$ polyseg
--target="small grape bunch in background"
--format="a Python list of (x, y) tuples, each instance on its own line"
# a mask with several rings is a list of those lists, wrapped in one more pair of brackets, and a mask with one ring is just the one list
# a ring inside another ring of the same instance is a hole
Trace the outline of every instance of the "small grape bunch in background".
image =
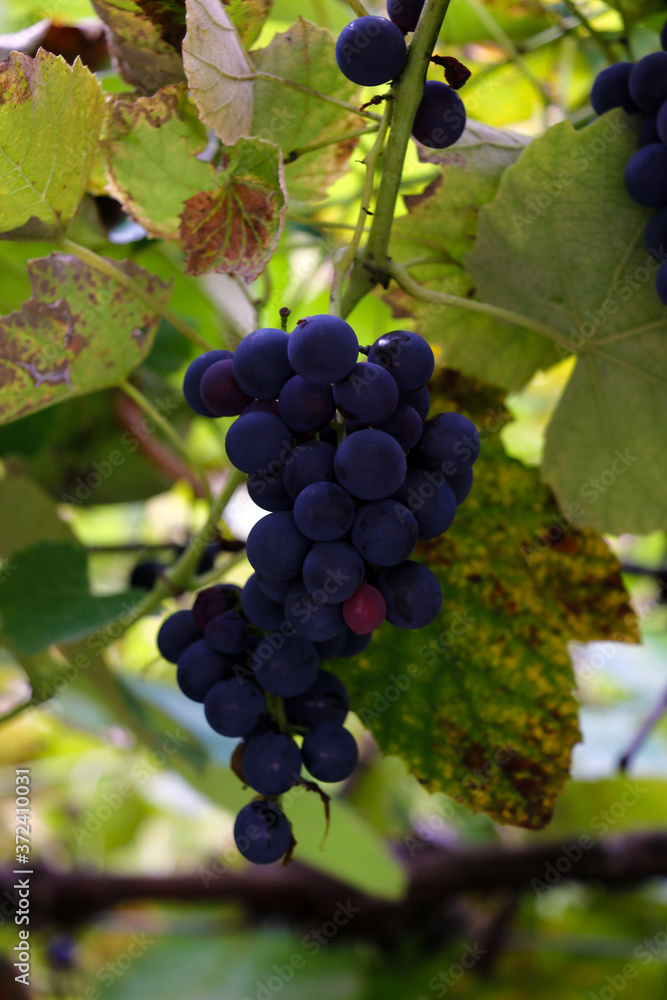
[(350, 702), (343, 684), (323, 663), (362, 654), (384, 620), (401, 629), (420, 629), (436, 619), (443, 601), (439, 581), (427, 567), (409, 558), (419, 539), (433, 539), (446, 532), (471, 489), (481, 439), (473, 423), (456, 411), (428, 417), (430, 398), (426, 385), (434, 370), (434, 356), (427, 342), (411, 331), (393, 331), (378, 338), (363, 361), (353, 327), (335, 316), (321, 315), (301, 319), (291, 334), (272, 328), (256, 330), (243, 339), (235, 353), (214, 350), (194, 360), (184, 378), (184, 395), (196, 413), (211, 417), (239, 415), (226, 434), (226, 453), (234, 466), (248, 475), (248, 494), (267, 513), (250, 529), (245, 552), (254, 571), (243, 588), (224, 583), (200, 591), (191, 610), (178, 611), (163, 623), (157, 639), (161, 655), (177, 665), (177, 683), (187, 698), (203, 704), (207, 721), (218, 734), (243, 741), (234, 759), (236, 773), (260, 796), (240, 811), (234, 830), (239, 851), (250, 861), (269, 864), (290, 852), (293, 840), (290, 826), (277, 800), (302, 779), (302, 766), (315, 781), (338, 782), (350, 777), (358, 760), (356, 741), (344, 725)]
[[(388, 0), (387, 7), (389, 18), (372, 15), (361, 16), (349, 23), (341, 32), (336, 42), (336, 58), (338, 66), (345, 77), (360, 86), (375, 87), (389, 83), (399, 76), (405, 65), (408, 53), (404, 35), (416, 29), (425, 0)], [(431, 148), (447, 148), (459, 140), (466, 126), (466, 111), (457, 89), (470, 75), (466, 69), (454, 87), (440, 81), (427, 81), (413, 121), (412, 134), (417, 141)]]
[(622, 108), (630, 115), (643, 114), (639, 140), (639, 149), (628, 162), (625, 174), (625, 183), (629, 195), (641, 206), (657, 209), (647, 225), (645, 235), (647, 250), (661, 263), (656, 275), (656, 291), (662, 303), (667, 305), (667, 21), (661, 32), (662, 51), (651, 53), (637, 62), (620, 62), (607, 67), (596, 77), (591, 94), (591, 102), (596, 113), (600, 115), (614, 108)]

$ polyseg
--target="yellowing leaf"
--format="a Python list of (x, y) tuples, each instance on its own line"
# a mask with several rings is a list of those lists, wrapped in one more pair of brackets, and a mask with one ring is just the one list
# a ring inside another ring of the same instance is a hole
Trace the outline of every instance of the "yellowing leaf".
[(112, 54), (119, 73), (123, 78), (143, 93), (152, 94), (164, 86), (184, 79), (180, 48), (185, 30), (185, 18), (183, 4), (160, 0), (91, 0), (92, 6), (109, 29)]

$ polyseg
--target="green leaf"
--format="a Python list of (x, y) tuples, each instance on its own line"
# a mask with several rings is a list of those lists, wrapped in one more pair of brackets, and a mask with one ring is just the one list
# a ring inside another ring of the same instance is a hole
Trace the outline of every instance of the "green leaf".
[(225, 0), (229, 15), (236, 28), (243, 43), (247, 47), (251, 46), (258, 38), (265, 21), (271, 11), (273, 0)]
[[(629, 198), (624, 187), (624, 167), (636, 148), (636, 134), (623, 112), (609, 113), (578, 133), (568, 122), (557, 125), (529, 146), (517, 163), (505, 172), (496, 199), (481, 212), (477, 244), (465, 261), (477, 285), (477, 297), (551, 326), (560, 357), (579, 355), (573, 374), (548, 428), (543, 473), (553, 487), (564, 510), (579, 509), (578, 522), (612, 533), (646, 533), (664, 526), (667, 467), (662, 459), (667, 431), (667, 317), (654, 289), (653, 277), (658, 264), (646, 251), (642, 239), (648, 213)], [(498, 327), (495, 356), (484, 366), (488, 376), (502, 378), (506, 357), (526, 349), (536, 362), (540, 349), (547, 353), (547, 337), (530, 331), (519, 340), (509, 328)]]
[(3, 169), (0, 175), (0, 236), (5, 239), (30, 240), (53, 240), (61, 237), (84, 195), (95, 157), (104, 111), (103, 94), (95, 77), (78, 59), (72, 67), (63, 59), (40, 49), (35, 59), (14, 51), (2, 66), (2, 101), (0, 105), (0, 149), (3, 154)]
[(557, 797), (567, 780), (572, 748), (579, 738), (574, 680), (566, 643), (601, 638), (636, 640), (635, 621), (619, 576), (619, 564), (599, 535), (567, 526), (537, 472), (506, 456), (497, 433), (509, 416), (503, 405), (479, 383), (468, 383), (447, 372), (440, 386), (445, 395), (433, 409), (467, 409), (480, 428), (483, 442), (472, 492), (446, 536), (420, 546), (421, 560), (440, 578), (444, 596), (442, 612), (434, 623), (416, 634), (384, 625), (366, 653), (353, 661), (338, 661), (336, 668), (349, 690), (351, 703), (364, 724), (370, 727), (383, 752), (402, 756), (411, 772), (431, 790), (441, 790), (474, 811), (483, 811), (499, 822), (538, 829), (548, 823)]
[(169, 0), (91, 0), (93, 8), (109, 29), (111, 36), (111, 49), (117, 71), (129, 83), (144, 93), (153, 93), (164, 86), (185, 79), (180, 50), (185, 30), (185, 12), (183, 3)]
[[(48, 257), (28, 262), (28, 271), (34, 296), (18, 310), (0, 319), (0, 370), (4, 389), (0, 410), (0, 423), (6, 423), (62, 400), (121, 383), (150, 351), (159, 319), (132, 293), (76, 258), (66, 254), (52, 253)], [(168, 286), (129, 260), (119, 265), (123, 272), (137, 282), (160, 302), (166, 302)]]
[(0, 481), (0, 558), (4, 559), (39, 540), (67, 541), (76, 544), (72, 530), (58, 515), (56, 505), (35, 481), (26, 476), (8, 476)]
[[(259, 79), (254, 84), (254, 106), (252, 133), (279, 145), (285, 157), (293, 150), (355, 130), (363, 124), (359, 117), (320, 99), (277, 83)], [(360, 89), (343, 77), (336, 63), (334, 40), (331, 33), (300, 17), (286, 32), (276, 35), (268, 47), (251, 53), (257, 70), (281, 77), (323, 93), (333, 94), (340, 99), (353, 102)], [(349, 158), (358, 140), (350, 139), (304, 155), (286, 165), (285, 172), (290, 198), (303, 201), (323, 199), (330, 185), (345, 172)]]
[(2, 616), (3, 630), (10, 644), (23, 654), (31, 655), (53, 644), (73, 641), (108, 623), (123, 612), (129, 613), (137, 597), (135, 591), (108, 596), (95, 596), (91, 593), (87, 572), (86, 552), (81, 548), (65, 542), (40, 542), (16, 554), (12, 560), (12, 571), (0, 588), (0, 612)]
[(249, 136), (252, 119), (253, 97), (252, 67), (227, 9), (220, 0), (186, 0), (187, 14), (187, 33), (183, 43), (183, 62), (190, 92), (204, 123), (210, 126), (225, 145), (233, 145), (240, 136)]

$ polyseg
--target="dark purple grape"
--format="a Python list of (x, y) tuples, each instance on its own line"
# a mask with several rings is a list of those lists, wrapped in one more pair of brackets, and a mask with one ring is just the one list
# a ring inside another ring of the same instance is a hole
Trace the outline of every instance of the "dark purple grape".
[(188, 647), (179, 659), (176, 677), (179, 688), (186, 697), (194, 702), (203, 703), (211, 687), (231, 674), (234, 664), (234, 657), (226, 656), (214, 651), (205, 640), (199, 640)]
[(356, 742), (351, 733), (342, 726), (324, 721), (308, 732), (304, 738), (302, 749), (303, 762), (313, 777), (324, 782), (336, 782), (347, 779), (358, 765), (358, 750)]
[(629, 89), (631, 98), (639, 108), (650, 114), (657, 114), (667, 97), (667, 51), (651, 53), (641, 59), (633, 66), (629, 78)]
[(243, 772), (247, 784), (260, 794), (268, 796), (277, 796), (286, 792), (296, 784), (300, 775), (302, 762), (301, 751), (292, 737), (281, 732), (267, 732), (256, 736), (245, 746), (243, 757)]
[(255, 572), (254, 576), (258, 586), (267, 597), (284, 605), (284, 603), (290, 591), (295, 584), (301, 581), (301, 573), (296, 577), (286, 580), (275, 580), (267, 578)]
[(365, 570), (362, 558), (353, 546), (343, 541), (315, 543), (303, 562), (303, 579), (307, 590), (318, 599), (328, 604), (341, 604), (355, 593), (363, 582)]
[(352, 369), (357, 360), (359, 349), (357, 338), (352, 327), (343, 320), (332, 315), (323, 314), (308, 317), (300, 322), (289, 337), (288, 354), (290, 362), (295, 372), (308, 381), (321, 385), (329, 385), (347, 376)]
[(244, 392), (237, 383), (233, 373), (233, 362), (230, 358), (215, 363), (208, 368), (201, 379), (200, 388), (200, 393), (203, 404), (217, 417), (230, 416), (236, 416), (253, 401), (253, 397)]
[(269, 864), (277, 861), (286, 854), (292, 841), (291, 827), (284, 813), (274, 802), (264, 800), (251, 802), (240, 811), (236, 819), (234, 829), (234, 837), (237, 848), (245, 859), (256, 864)]
[(314, 598), (305, 587), (303, 581), (299, 580), (290, 591), (285, 602), (285, 618), (292, 626), (296, 634), (313, 642), (325, 642), (338, 635), (345, 625), (340, 604), (329, 604)]
[(286, 459), (292, 449), (292, 433), (280, 418), (269, 412), (252, 412), (238, 418), (227, 431), (225, 444), (228, 457), (237, 469), (248, 474), (279, 474)]
[(394, 499), (409, 509), (416, 522), (419, 540), (433, 539), (446, 532), (453, 522), (456, 514), (457, 503), (453, 490), (442, 473), (419, 469), (409, 469), (404, 483), (394, 495)]
[(436, 415), (425, 423), (420, 442), (410, 455), (411, 462), (421, 468), (441, 472), (448, 476), (459, 475), (472, 466), (478, 457), (480, 449), (480, 438), (476, 426), (467, 418), (455, 411)]
[(302, 693), (310, 688), (314, 682), (319, 668), (319, 657), (313, 642), (298, 636), (279, 636), (275, 635), (260, 641), (253, 653), (250, 663), (257, 682), (268, 693), (284, 698), (293, 697)]
[[(414, 516), (403, 503), (387, 499), (362, 505), (357, 512), (351, 532), (351, 542), (364, 559), (371, 564), (382, 566), (394, 565), (407, 559), (414, 549), (418, 539), (418, 526)], [(364, 632), (370, 632), (373, 628), (368, 628)]]
[(423, 422), (427, 419), (430, 407), (430, 394), (426, 385), (407, 393), (402, 393), (399, 397), (399, 403), (413, 407), (419, 415)]
[(393, 378), (381, 366), (368, 361), (356, 363), (349, 376), (333, 385), (333, 397), (337, 408), (348, 420), (360, 420), (369, 424), (381, 424), (392, 416), (398, 403), (398, 388)]
[(299, 375), (295, 375), (286, 382), (281, 391), (279, 398), (280, 416), (290, 429), (298, 433), (306, 433), (318, 431), (328, 425), (335, 416), (334, 399), (331, 386), (312, 383), (307, 381)]
[(311, 542), (297, 529), (293, 515), (289, 512), (275, 512), (267, 515), (254, 525), (249, 534), (246, 546), (247, 557), (253, 568), (264, 577), (271, 579), (288, 580), (299, 575), (305, 558), (311, 547)]
[(424, 94), (416, 112), (412, 128), (412, 135), (417, 141), (430, 148), (446, 148), (456, 143), (465, 130), (466, 120), (466, 113), (464, 105), (458, 93), (447, 84), (437, 81), (426, 81)]
[(442, 603), (442, 591), (438, 580), (428, 568), (419, 563), (409, 560), (398, 565), (382, 569), (378, 576), (377, 586), (385, 598), (387, 609), (387, 620), (397, 627), (405, 629), (420, 629), (431, 623), (438, 616)]
[(361, 654), (367, 648), (371, 641), (372, 634), (357, 634), (348, 628), (347, 638), (344, 646), (342, 650), (338, 655), (342, 658), (353, 658)]
[(254, 682), (246, 678), (242, 680), (232, 677), (215, 683), (206, 696), (204, 705), (206, 718), (212, 729), (224, 736), (232, 738), (248, 736), (267, 714), (267, 702), (264, 694)]
[(249, 647), (249, 635), (246, 622), (242, 615), (235, 611), (227, 611), (212, 619), (205, 628), (205, 638), (211, 648), (219, 653), (232, 655), (244, 652)]
[(423, 429), (423, 420), (414, 408), (403, 403), (399, 403), (393, 415), (385, 422), (378, 425), (377, 429), (389, 434), (396, 440), (404, 451), (409, 451), (419, 443)]
[(334, 464), (336, 453), (336, 447), (323, 441), (309, 441), (295, 447), (286, 459), (283, 474), (284, 487), (294, 500), (304, 488), (314, 482), (335, 481)]
[(188, 647), (193, 643), (203, 638), (203, 631), (197, 624), (191, 610), (182, 610), (176, 612), (164, 620), (157, 635), (157, 648), (164, 659), (172, 663), (176, 663)]
[(258, 583), (256, 574), (253, 574), (243, 587), (241, 599), (243, 611), (250, 622), (258, 628), (270, 631), (280, 629), (285, 619), (283, 602), (271, 599), (265, 594)]
[(307, 729), (312, 728), (322, 722), (328, 722), (340, 725), (344, 722), (349, 710), (349, 701), (345, 687), (335, 675), (325, 670), (319, 670), (314, 684), (304, 693), (296, 697), (285, 700), (284, 706), (287, 719), (292, 725)]
[(129, 580), (130, 588), (140, 590), (151, 591), (166, 568), (164, 564), (155, 560), (146, 560), (136, 564), (132, 570)]
[(656, 275), (656, 291), (661, 301), (664, 305), (667, 305), (667, 261), (663, 261), (660, 266)]
[(641, 127), (639, 137), (639, 148), (662, 141), (658, 130), (656, 117), (650, 115), (645, 117)]
[(294, 504), (294, 517), (297, 528), (308, 538), (318, 542), (328, 542), (342, 538), (349, 530), (355, 518), (355, 505), (349, 493), (336, 483), (326, 482), (318, 482), (305, 487), (298, 496)]
[(465, 502), (471, 491), (473, 483), (474, 475), (473, 469), (469, 469), (460, 475), (455, 477), (448, 477), (447, 482), (453, 493), (458, 507)]
[(275, 476), (256, 474), (248, 476), (247, 485), (248, 494), (253, 502), (262, 509), (270, 512), (279, 511), (291, 511), (294, 505), (294, 501), (285, 488), (282, 475)]
[(242, 339), (236, 350), (233, 363), (236, 380), (241, 388), (252, 397), (262, 400), (274, 400), (278, 395), (283, 385), (294, 373), (288, 359), (288, 334), (276, 328), (262, 328), (252, 332)]
[(195, 623), (202, 633), (211, 620), (227, 611), (236, 609), (240, 602), (241, 588), (232, 584), (217, 584), (199, 592), (196, 597), (193, 605), (192, 612)]
[(401, 394), (415, 391), (425, 386), (433, 374), (435, 361), (432, 349), (426, 340), (414, 332), (402, 330), (396, 330), (383, 335), (374, 342), (369, 353), (369, 361), (385, 369), (393, 378)]
[(387, 0), (387, 12), (392, 22), (402, 29), (408, 32), (412, 32), (415, 30), (424, 5), (425, 0)]
[(340, 655), (345, 645), (347, 637), (347, 629), (344, 628), (331, 638), (325, 641), (315, 643), (321, 662), (333, 659)]
[[(655, 143), (643, 147), (633, 154), (626, 167), (625, 174), (625, 183), (628, 193), (638, 204), (648, 207), (657, 207), (667, 204), (667, 148), (661, 143)], [(667, 52), (662, 53), (667, 59)]]
[(340, 484), (354, 496), (363, 500), (374, 500), (383, 499), (393, 494), (403, 481), (407, 467), (405, 456), (400, 446), (393, 437), (381, 431), (372, 429), (357, 431), (345, 439), (338, 448), (334, 463), (335, 474)]
[(199, 415), (212, 418), (217, 416), (202, 403), (200, 392), (200, 384), (203, 376), (209, 367), (220, 361), (233, 358), (232, 352), (225, 350), (213, 350), (201, 355), (190, 364), (185, 374), (183, 384), (183, 393), (187, 403)]
[(596, 114), (600, 115), (614, 108), (622, 108), (628, 113), (632, 114), (638, 112), (639, 108), (630, 95), (629, 84), (630, 75), (634, 67), (634, 62), (620, 62), (609, 66), (601, 71), (597, 76), (594, 82), (591, 93), (591, 103)]
[(407, 56), (407, 49), (403, 33), (391, 20), (374, 15), (366, 15), (355, 19), (342, 30), (337, 40), (335, 52), (338, 67), (346, 78), (361, 86), (373, 87), (385, 84), (397, 77), (404, 67)]

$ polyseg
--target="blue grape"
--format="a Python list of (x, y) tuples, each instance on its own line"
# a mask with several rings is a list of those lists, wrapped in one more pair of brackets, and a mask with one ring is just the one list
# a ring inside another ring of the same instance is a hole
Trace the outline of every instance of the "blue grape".
[(430, 470), (438, 470), (449, 476), (459, 475), (472, 466), (478, 457), (480, 446), (480, 438), (476, 427), (467, 417), (455, 412), (441, 413), (425, 423), (421, 439), (417, 446), (411, 453), (411, 461), (419, 467)]
[(254, 575), (257, 585), (267, 597), (284, 605), (284, 603), (290, 591), (295, 584), (300, 582), (301, 576), (285, 580), (275, 580), (267, 578), (256, 572)]
[(417, 523), (412, 513), (401, 503), (391, 500), (383, 500), (364, 504), (357, 512), (351, 534), (351, 542), (366, 561), (375, 565), (388, 566), (403, 562), (413, 551), (417, 542), (418, 532)]
[(282, 602), (273, 600), (266, 595), (258, 583), (256, 574), (253, 574), (247, 581), (242, 590), (241, 602), (243, 611), (250, 622), (258, 628), (265, 630), (272, 631), (280, 628), (284, 621), (284, 607)]
[(308, 382), (298, 374), (287, 380), (280, 393), (279, 400), (280, 415), (289, 428), (298, 433), (307, 433), (320, 430), (330, 423), (335, 415), (334, 399), (331, 387)]
[(453, 493), (458, 507), (465, 502), (471, 491), (473, 483), (474, 475), (473, 469), (468, 469), (459, 476), (447, 478), (447, 482)]
[(302, 762), (301, 751), (292, 737), (281, 732), (266, 732), (255, 737), (245, 746), (243, 754), (243, 771), (246, 782), (258, 793), (268, 796), (282, 795), (295, 785), (300, 775)]
[(346, 78), (361, 86), (373, 87), (385, 84), (396, 78), (403, 68), (407, 57), (407, 49), (403, 33), (390, 19), (372, 15), (367, 15), (355, 19), (342, 30), (337, 40), (335, 52), (338, 67)]
[(276, 476), (253, 474), (248, 477), (247, 484), (248, 494), (253, 502), (262, 509), (272, 512), (277, 511), (291, 511), (294, 505), (294, 501), (285, 488), (282, 474)]
[[(347, 638), (347, 631), (345, 627), (342, 630), (328, 640), (320, 642), (314, 642), (321, 662), (333, 659), (339, 656), (343, 649)], [(330, 605), (326, 607), (334, 607)]]
[(267, 703), (264, 693), (253, 681), (246, 679), (242, 681), (235, 676), (221, 681), (213, 685), (206, 696), (204, 704), (205, 716), (212, 729), (222, 735), (230, 738), (245, 737), (254, 730), (267, 714)]
[(292, 512), (281, 512), (269, 513), (255, 524), (249, 534), (246, 545), (246, 553), (251, 566), (264, 577), (279, 580), (287, 580), (298, 576), (305, 558), (311, 546), (311, 542), (297, 529)]
[(398, 388), (392, 377), (379, 365), (368, 361), (357, 363), (347, 377), (334, 384), (333, 396), (337, 409), (349, 420), (360, 420), (370, 424), (379, 424), (389, 419), (394, 412), (398, 403)]
[(335, 481), (334, 464), (337, 449), (329, 443), (321, 441), (309, 441), (297, 446), (287, 457), (283, 472), (284, 487), (294, 500), (306, 486), (316, 482)]
[(427, 419), (430, 407), (430, 393), (425, 385), (417, 389), (406, 393), (402, 393), (399, 397), (399, 404), (404, 404), (414, 408), (423, 422)]
[(326, 722), (342, 725), (349, 711), (349, 701), (346, 689), (338, 677), (328, 671), (320, 669), (313, 685), (299, 696), (285, 700), (284, 705), (287, 720), (293, 725), (301, 728), (310, 729), (321, 723)]
[(203, 703), (209, 690), (217, 683), (227, 677), (233, 668), (234, 658), (222, 655), (212, 650), (206, 640), (199, 640), (187, 648), (179, 659), (176, 677), (179, 688), (188, 699), (196, 702)]
[[(640, 205), (650, 207), (657, 207), (667, 204), (667, 148), (661, 143), (653, 143), (640, 149), (630, 158), (625, 171), (625, 185), (629, 195)], [(667, 57), (667, 53), (662, 53)]]
[(167, 567), (164, 564), (155, 560), (146, 560), (138, 563), (134, 566), (130, 575), (129, 582), (131, 588), (149, 591), (153, 589), (157, 581)]
[(433, 539), (446, 532), (453, 522), (456, 513), (457, 503), (453, 489), (442, 474), (420, 469), (409, 469), (405, 481), (393, 497), (410, 510), (416, 522), (419, 540)]
[(240, 387), (252, 397), (262, 400), (274, 400), (287, 380), (294, 374), (288, 359), (288, 334), (276, 328), (262, 328), (252, 332), (242, 339), (235, 352), (233, 364), (235, 377)]
[(427, 341), (414, 332), (401, 330), (396, 330), (383, 335), (374, 342), (368, 356), (368, 360), (384, 368), (394, 379), (401, 394), (418, 390), (426, 384), (433, 374), (435, 362), (432, 350)]
[(328, 604), (340, 604), (352, 596), (363, 582), (365, 570), (362, 558), (354, 547), (343, 541), (315, 543), (303, 562), (303, 580), (308, 591), (318, 599)]
[(355, 505), (349, 493), (336, 483), (318, 482), (305, 487), (298, 496), (294, 504), (294, 517), (296, 526), (307, 538), (320, 542), (334, 541), (343, 537), (349, 530), (355, 518)]
[(157, 636), (157, 647), (162, 657), (169, 662), (176, 663), (189, 646), (203, 638), (203, 631), (195, 621), (192, 611), (188, 610), (180, 610), (165, 619), (161, 626)]
[(301, 579), (291, 589), (285, 601), (285, 618), (292, 626), (296, 634), (313, 642), (326, 642), (334, 637), (345, 627), (340, 604), (329, 604), (314, 598), (310, 593)]
[(292, 448), (292, 434), (283, 421), (272, 413), (264, 412), (253, 412), (239, 417), (231, 426), (227, 432), (225, 442), (227, 455), (234, 466), (241, 471), (250, 474), (274, 474), (279, 473), (283, 463)]
[(423, 420), (414, 408), (403, 403), (399, 403), (393, 415), (384, 423), (377, 425), (377, 429), (389, 434), (398, 442), (403, 451), (409, 451), (416, 446), (420, 439), (423, 431)]
[(234, 611), (227, 611), (209, 621), (205, 631), (205, 638), (212, 649), (223, 654), (238, 654), (244, 652), (249, 646), (249, 635), (245, 619), (238, 613)]
[(197, 594), (192, 610), (192, 614), (196, 625), (203, 632), (206, 627), (211, 620), (227, 611), (236, 609), (240, 605), (241, 588), (232, 584), (218, 584), (201, 591)]
[(639, 141), (639, 147), (641, 147), (662, 141), (657, 126), (657, 120), (655, 116), (646, 116), (640, 128)]
[(200, 386), (202, 378), (207, 369), (217, 362), (233, 358), (233, 353), (227, 350), (213, 350), (201, 355), (192, 362), (188, 367), (185, 374), (183, 384), (183, 394), (189, 406), (199, 415), (212, 418), (217, 416), (203, 404), (200, 393)]
[(254, 651), (250, 663), (256, 679), (263, 689), (269, 693), (284, 698), (293, 697), (306, 691), (314, 683), (319, 667), (319, 659), (316, 647), (311, 641), (299, 636), (280, 637), (281, 645), (270, 639), (261, 640)]
[(629, 77), (629, 89), (631, 98), (639, 108), (650, 114), (656, 114), (667, 97), (667, 51), (650, 53), (634, 65)]
[(252, 403), (252, 397), (243, 391), (237, 383), (233, 373), (233, 362), (230, 358), (215, 363), (208, 368), (201, 379), (200, 388), (200, 393), (203, 404), (217, 417), (230, 416), (236, 416)]
[(291, 827), (284, 813), (275, 803), (268, 801), (254, 801), (245, 806), (239, 813), (236, 819), (234, 829), (234, 837), (237, 848), (245, 859), (256, 864), (269, 864), (277, 861), (286, 854), (292, 841)]
[(76, 964), (76, 940), (69, 934), (59, 934), (49, 940), (46, 951), (48, 963), (54, 968), (60, 970), (71, 970), (75, 968)]
[(405, 629), (417, 629), (422, 628), (434, 621), (440, 611), (442, 603), (442, 591), (438, 580), (430, 570), (421, 564), (409, 560), (396, 566), (382, 569), (378, 575), (377, 586), (385, 599), (387, 607), (387, 620), (395, 626)]
[(289, 360), (295, 372), (307, 381), (322, 385), (329, 385), (346, 377), (352, 369), (357, 360), (359, 349), (357, 338), (352, 327), (343, 320), (331, 315), (323, 314), (308, 317), (301, 321), (290, 335), (288, 349)]
[(463, 133), (466, 125), (466, 113), (464, 105), (456, 90), (444, 83), (437, 81), (427, 81), (424, 88), (424, 93), (415, 115), (412, 128), (412, 137), (429, 148), (446, 148), (456, 143)]
[(663, 261), (658, 270), (656, 276), (656, 291), (661, 301), (664, 305), (667, 305), (667, 261)]
[(630, 75), (635, 64), (631, 62), (620, 62), (609, 66), (601, 71), (597, 76), (594, 82), (591, 93), (591, 103), (597, 115), (601, 115), (614, 108), (623, 108), (627, 113), (632, 114), (640, 110), (630, 95), (629, 84)]
[(415, 30), (425, 2), (425, 0), (387, 0), (387, 12), (392, 22), (405, 31), (412, 32)]
[(334, 462), (334, 470), (339, 483), (352, 495), (363, 500), (374, 500), (383, 499), (393, 494), (403, 481), (407, 467), (405, 456), (400, 446), (393, 437), (378, 430), (358, 430), (345, 439), (338, 448)]
[(356, 768), (358, 761), (358, 750), (356, 741), (350, 732), (341, 725), (329, 722), (322, 722), (306, 734), (303, 741), (302, 756), (305, 766), (313, 777), (324, 782), (337, 782), (348, 778)]
[(371, 641), (372, 635), (371, 633), (365, 635), (361, 634), (357, 634), (348, 628), (348, 632), (345, 644), (342, 650), (338, 655), (342, 658), (353, 658), (361, 654), (367, 648)]

